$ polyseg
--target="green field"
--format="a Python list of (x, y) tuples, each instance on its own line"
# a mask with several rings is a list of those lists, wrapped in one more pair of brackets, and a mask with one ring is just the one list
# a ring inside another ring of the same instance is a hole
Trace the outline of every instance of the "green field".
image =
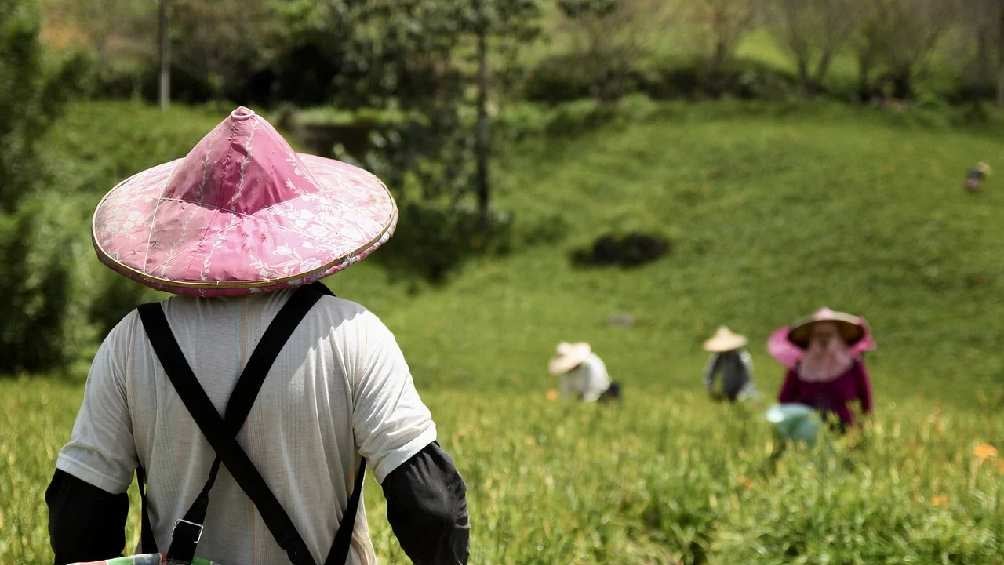
[[(965, 168), (982, 159), (1003, 168), (1004, 135), (987, 128), (950, 127), (937, 116), (829, 106), (721, 103), (654, 105), (633, 98), (606, 115), (587, 106), (553, 111), (552, 124), (500, 139), (495, 168), (498, 208), (514, 213), (515, 248), (507, 256), (475, 258), (440, 286), (389, 280), (378, 260), (369, 261), (327, 280), (336, 293), (367, 305), (396, 333), (440, 428), (440, 437), (468, 481), (473, 530), (472, 563), (1004, 563), (1004, 465), (1000, 457), (977, 458), (972, 449), (983, 442), (1004, 450), (1004, 359), (996, 353), (1004, 340), (1002, 195), (995, 175), (984, 194), (968, 195), (959, 188)], [(788, 452), (772, 464), (771, 438), (761, 418), (782, 374), (761, 345), (772, 329), (823, 304), (867, 315), (880, 346), (870, 357), (877, 416), (861, 433)], [(71, 377), (0, 381), (0, 563), (34, 563), (48, 560), (43, 493), (56, 451), (66, 438), (80, 397), (80, 383)], [(48, 146), (63, 188), (94, 202), (114, 179), (189, 147), (215, 120), (214, 111), (175, 109), (169, 125), (146, 128), (125, 123), (154, 124), (157, 113), (141, 106), (103, 103), (74, 106), (71, 127), (53, 129)], [(627, 390), (623, 406), (602, 407), (546, 401), (546, 360), (558, 340), (589, 340)], [(738, 408), (713, 404), (701, 393), (702, 341), (721, 322), (750, 336), (762, 400)], [(573, 268), (568, 253), (609, 231), (638, 230), (663, 232), (673, 243), (668, 257), (635, 270)], [(384, 520), (379, 487), (370, 483), (366, 501), (379, 555), (388, 563), (403, 559)], [(118, 154), (108, 130), (126, 135), (122, 157), (106, 159), (103, 148)], [(608, 323), (618, 313), (635, 317), (631, 328)]]

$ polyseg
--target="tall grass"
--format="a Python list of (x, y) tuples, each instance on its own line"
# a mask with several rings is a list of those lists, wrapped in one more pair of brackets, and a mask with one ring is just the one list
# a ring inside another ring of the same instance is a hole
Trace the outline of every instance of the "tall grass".
[[(472, 563), (985, 563), (1000, 563), (1004, 550), (1004, 458), (978, 455), (977, 444), (1004, 439), (1004, 422), (994, 411), (931, 410), (926, 401), (889, 402), (864, 429), (845, 437), (828, 437), (813, 449), (793, 446), (773, 459), (774, 442), (761, 416), (765, 403), (734, 406), (709, 403), (703, 396), (687, 392), (656, 395), (629, 392), (622, 406), (591, 406), (547, 401), (542, 393), (474, 394), (428, 389), (424, 395), (438, 421), (441, 443), (454, 456), (468, 484), (472, 526)], [(0, 563), (42, 563), (50, 561), (42, 496), (57, 451), (65, 440), (82, 392), (77, 385), (55, 381), (22, 380), (0, 383), (0, 513)], [(377, 553), (389, 564), (406, 560), (384, 519), (385, 505), (377, 485), (370, 480), (365, 498)], [(137, 506), (134, 495), (129, 540), (137, 539)]]
[[(1004, 547), (1001, 456), (978, 459), (974, 447), (984, 442), (1004, 451), (1004, 359), (995, 353), (1004, 339), (1001, 198), (996, 174), (981, 195), (966, 195), (960, 187), (965, 167), (1003, 153), (1004, 137), (990, 128), (955, 127), (944, 115), (781, 104), (656, 105), (632, 99), (617, 107), (568, 107), (500, 142), (494, 170), (497, 206), (513, 213), (517, 246), (508, 256), (475, 259), (440, 286), (391, 282), (376, 257), (328, 280), (338, 294), (369, 306), (394, 331), (470, 490), (474, 563), (1001, 563)], [(823, 304), (867, 315), (880, 345), (868, 358), (876, 394), (876, 416), (862, 432), (823, 442), (815, 449), (793, 448), (771, 462), (772, 440), (761, 415), (781, 376), (761, 346), (771, 329)], [(48, 561), (43, 493), (56, 451), (66, 438), (81, 394), (76, 381), (23, 379), (0, 383), (0, 563)], [(582, 406), (544, 400), (546, 362), (557, 340), (590, 340), (628, 394), (622, 406)], [(750, 336), (761, 402), (737, 407), (712, 404), (700, 394), (701, 342), (722, 322)], [(573, 267), (568, 254), (606, 232), (636, 230), (668, 234), (672, 248), (668, 257), (633, 270)], [(155, 111), (130, 105), (82, 105), (72, 128), (52, 130), (50, 151), (69, 160), (100, 130), (156, 118)], [(379, 487), (370, 483), (366, 500), (379, 554), (389, 563), (404, 559), (384, 519)], [(215, 119), (179, 107), (173, 131), (209, 129)], [(102, 178), (131, 172), (149, 164), (132, 156), (119, 170), (103, 169)], [(66, 164), (67, 178), (91, 178), (84, 161)], [(94, 202), (110, 183), (102, 181), (89, 188)], [(627, 327), (609, 322), (623, 313), (635, 321)], [(142, 138), (127, 152), (143, 155)]]

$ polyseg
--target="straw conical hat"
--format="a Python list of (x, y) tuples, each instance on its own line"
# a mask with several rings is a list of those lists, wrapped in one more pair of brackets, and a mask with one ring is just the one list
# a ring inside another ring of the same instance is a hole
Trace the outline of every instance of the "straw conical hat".
[(562, 342), (557, 345), (556, 354), (549, 362), (548, 369), (552, 375), (558, 375), (566, 373), (576, 367), (588, 358), (591, 353), (591, 348), (589, 344), (584, 342), (576, 343), (572, 343)]
[(815, 312), (810, 316), (792, 325), (788, 333), (788, 340), (799, 347), (805, 348), (809, 346), (813, 325), (822, 322), (830, 322), (836, 325), (841, 336), (849, 347), (859, 342), (867, 333), (867, 326), (861, 317), (851, 314), (832, 310), (826, 306)]
[(147, 286), (175, 293), (202, 296), (238, 295), (273, 290), (308, 283), (343, 269), (361, 260), (391, 237), (399, 214), (391, 194), (377, 177), (357, 167), (331, 159), (296, 153), (266, 119), (241, 106), (207, 135), (184, 158), (158, 165), (120, 182), (99, 202), (93, 218), (93, 241), (99, 259), (114, 270)]
[(732, 332), (727, 326), (720, 326), (712, 337), (705, 341), (703, 346), (706, 351), (713, 352), (722, 352), (735, 350), (745, 346), (747, 343), (747, 338), (743, 335)]

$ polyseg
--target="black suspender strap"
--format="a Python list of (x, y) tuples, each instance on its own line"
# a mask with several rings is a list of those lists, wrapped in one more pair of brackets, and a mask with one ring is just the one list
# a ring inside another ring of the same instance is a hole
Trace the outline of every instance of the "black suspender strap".
[(140, 547), (142, 553), (158, 553), (157, 547), (152, 528), (147, 511), (148, 505), (145, 486), (146, 480), (146, 475), (145, 470), (142, 466), (138, 466), (136, 470), (138, 489), (141, 501), (141, 526)]
[[(323, 294), (332, 294), (323, 284), (316, 283), (299, 288), (289, 299), (266, 330), (237, 382), (221, 419), (200, 385), (181, 351), (159, 304), (146, 304), (139, 307), (140, 315), (152, 345), (168, 376), (190, 413), (217, 454), (206, 483), (187, 513), (176, 525), (168, 558), (188, 563), (193, 558), (208, 508), (209, 494), (222, 462), (255, 505), (274, 538), (294, 564), (314, 565), (313, 558), (289, 517), (235, 438), (246, 418), (276, 357), (301, 320)], [(350, 499), (326, 563), (345, 563), (360, 495), (365, 464), (364, 460), (356, 479), (356, 487)], [(341, 555), (341, 561), (331, 561), (332, 557)]]
[(356, 474), (353, 491), (349, 499), (337, 532), (324, 565), (344, 565), (347, 561), (355, 520), (363, 488), (366, 466), (366, 460), (362, 459)]

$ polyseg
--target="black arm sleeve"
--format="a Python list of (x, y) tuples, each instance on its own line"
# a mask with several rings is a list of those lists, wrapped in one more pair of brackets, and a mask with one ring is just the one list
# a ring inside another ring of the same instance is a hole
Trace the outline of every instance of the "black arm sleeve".
[(467, 564), (469, 548), (469, 524), (466, 497), (466, 487), (451, 459), (434, 441), (388, 475), (382, 485), (387, 502), (387, 514), (388, 520), (403, 549), (415, 564)]
[(52, 480), (45, 493), (45, 499), (49, 512), (49, 533), (56, 564), (103, 560), (121, 556), (125, 543), (125, 527), (129, 504), (128, 494), (111, 494), (61, 470), (56, 470)]

